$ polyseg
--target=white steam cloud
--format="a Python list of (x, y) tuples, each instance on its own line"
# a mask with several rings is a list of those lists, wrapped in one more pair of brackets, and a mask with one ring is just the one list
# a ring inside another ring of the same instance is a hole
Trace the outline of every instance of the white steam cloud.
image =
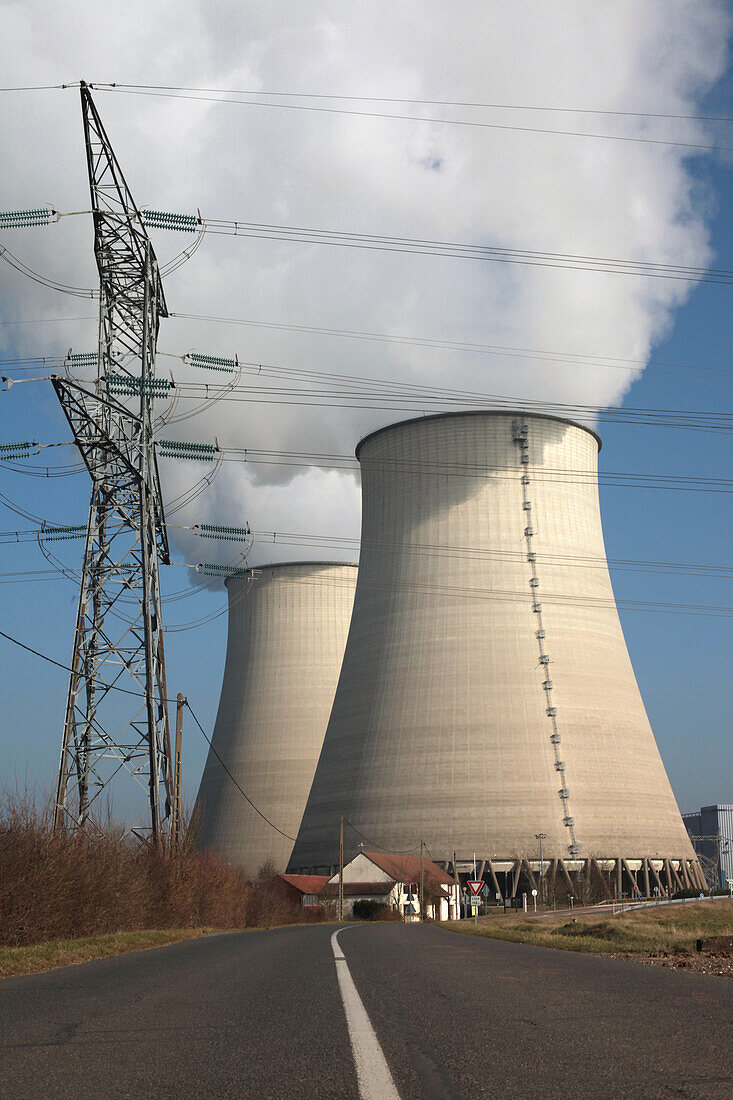
[[(682, 147), (242, 105), (99, 91), (96, 101), (138, 204), (248, 221), (700, 266), (711, 262), (707, 225), (713, 200), (696, 179), (691, 151)], [(619, 0), (611, 5), (572, 0), (515, 4), (405, 0), (399, 5), (283, 2), (86, 3), (68, 1), (5, 5), (3, 84), (51, 84), (80, 79), (209, 88), (299, 92), (691, 114), (725, 67), (728, 15), (715, 0)], [(604, 356), (644, 362), (693, 287), (686, 282), (228, 237), (208, 237), (194, 259), (168, 280), (166, 292), (171, 311), (561, 352), (558, 362), (517, 355), (490, 355), (173, 319), (163, 322), (159, 350), (180, 356), (189, 349), (288, 367), (510, 396), (607, 406), (620, 402), (636, 377), (627, 364), (587, 365), (571, 356)], [(227, 461), (213, 486), (176, 517), (181, 522), (250, 523), (255, 530), (356, 537), (359, 530), (358, 480), (352, 472), (300, 466), (293, 461), (265, 465)], [(7, 93), (0, 103), (0, 140), (7, 154), (5, 208), (53, 202), (62, 211), (86, 207), (87, 190), (77, 92)], [(381, 425), (419, 412), (339, 407), (261, 402), (265, 387), (304, 388), (296, 380), (254, 378), (249, 400), (223, 403), (167, 432), (171, 436), (268, 451), (349, 455), (362, 435)], [(280, 102), (711, 144), (705, 124), (688, 120), (314, 100)], [(4, 241), (33, 267), (66, 283), (95, 286), (89, 218), (70, 218), (49, 229), (24, 231)], [(92, 302), (58, 296), (4, 269), (3, 318), (93, 316)], [(94, 348), (95, 323), (87, 320), (3, 328), (5, 346), (25, 355)], [(341, 548), (274, 545), (260, 538), (251, 561), (354, 557)], [(189, 463), (165, 463), (165, 491), (171, 499), (185, 491), (199, 472)], [(225, 556), (190, 536), (178, 544), (191, 560)], [(182, 237), (154, 234), (161, 262), (183, 247)], [(207, 376), (161, 356), (160, 370), (202, 382)]]

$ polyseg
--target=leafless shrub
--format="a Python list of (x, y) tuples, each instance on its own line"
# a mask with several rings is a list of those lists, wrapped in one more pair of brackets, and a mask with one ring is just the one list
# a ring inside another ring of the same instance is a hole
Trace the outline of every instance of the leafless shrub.
[(53, 939), (65, 939), (123, 931), (195, 927), (231, 929), (330, 919), (328, 910), (305, 910), (283, 894), (273, 867), (263, 868), (254, 883), (241, 870), (198, 851), (187, 835), (177, 851), (162, 851), (125, 836), (110, 816), (95, 822), (95, 828), (82, 834), (52, 833), (50, 803), (29, 792), (6, 790), (0, 792), (0, 945), (23, 945)]

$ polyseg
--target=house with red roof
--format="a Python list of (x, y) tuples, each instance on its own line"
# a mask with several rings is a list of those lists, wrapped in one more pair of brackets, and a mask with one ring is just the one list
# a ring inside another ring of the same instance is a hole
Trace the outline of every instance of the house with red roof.
[[(359, 900), (374, 900), (395, 908), (406, 921), (420, 920), (420, 908), (421, 860), (419, 856), (369, 852), (362, 852), (343, 867), (344, 914), (351, 915), (354, 903)], [(422, 864), (425, 916), (430, 919), (443, 920), (459, 918), (460, 913), (460, 886), (441, 868), (425, 857)], [(338, 872), (328, 880), (320, 892), (321, 897), (330, 901), (337, 900), (339, 879)]]

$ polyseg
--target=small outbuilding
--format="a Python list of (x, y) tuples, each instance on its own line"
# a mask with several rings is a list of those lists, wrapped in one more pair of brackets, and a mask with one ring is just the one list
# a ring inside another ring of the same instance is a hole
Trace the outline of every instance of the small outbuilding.
[(329, 877), (324, 875), (300, 875), (280, 874), (278, 877), (283, 895), (291, 901), (304, 907), (315, 907), (321, 904), (321, 892), (329, 881)]

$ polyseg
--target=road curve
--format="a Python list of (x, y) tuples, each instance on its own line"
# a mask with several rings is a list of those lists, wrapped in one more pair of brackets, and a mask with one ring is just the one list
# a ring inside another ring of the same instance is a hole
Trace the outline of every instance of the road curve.
[(699, 1098), (733, 1096), (733, 1059), (730, 1038), (733, 1021), (733, 985), (724, 979), (450, 933), (433, 926), (349, 925), (337, 937), (345, 962), (337, 964), (331, 945), (334, 926), (322, 925), (220, 935), (0, 982), (0, 1097), (157, 1097), (357, 1098), (361, 1095), (336, 965), (346, 966), (400, 1098), (484, 1097), (676, 1097)]

